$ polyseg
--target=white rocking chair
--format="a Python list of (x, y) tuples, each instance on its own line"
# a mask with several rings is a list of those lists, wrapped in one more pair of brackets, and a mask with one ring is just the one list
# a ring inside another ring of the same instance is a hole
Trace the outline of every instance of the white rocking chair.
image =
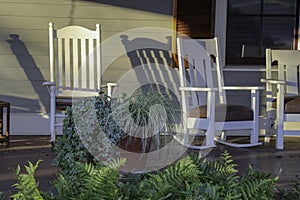
[[(242, 87), (235, 86), (229, 87), (224, 87), (222, 69), (220, 65), (219, 47), (217, 38), (211, 39), (201, 39), (197, 40), (178, 38), (177, 41), (180, 76), (180, 87), (182, 99), (183, 115), (184, 127), (185, 131), (183, 140), (181, 140), (183, 144), (195, 149), (200, 149), (214, 147), (214, 139), (221, 143), (236, 147), (249, 147), (262, 144), (258, 141), (259, 133), (259, 128), (258, 124), (259, 116), (259, 91), (264, 87), (252, 87), (248, 86)], [(248, 90), (251, 95), (251, 108), (239, 105), (226, 104), (225, 90)], [(245, 129), (249, 130), (250, 141), (247, 143), (228, 142), (226, 137), (227, 131), (234, 130), (242, 130)], [(200, 130), (205, 136), (205, 144), (195, 145), (190, 142), (190, 129)], [(211, 56), (215, 57), (212, 60)]]
[[(299, 72), (300, 64), (300, 50), (276, 50), (266, 49), (266, 78), (261, 81), (266, 83), (266, 122), (266, 141), (270, 142), (270, 136), (274, 134), (276, 135), (276, 149), (284, 149), (284, 135), (295, 136), (300, 136), (300, 111), (299, 80), (300, 70)], [(273, 63), (276, 61), (277, 65)]]
[[(58, 127), (62, 127), (62, 120), (65, 114), (61, 112), (67, 106), (71, 106), (73, 101), (84, 97), (97, 96), (101, 86), (101, 62), (100, 29), (100, 25), (96, 23), (96, 30), (94, 31), (78, 26), (68, 26), (54, 31), (53, 23), (49, 23), (49, 46), (50, 68), (50, 82), (44, 82), (43, 85), (47, 87), (50, 94), (50, 125), (51, 143), (54, 143), (57, 130), (55, 129)], [(117, 85), (113, 83), (107, 84), (109, 97), (112, 91), (112, 87)]]

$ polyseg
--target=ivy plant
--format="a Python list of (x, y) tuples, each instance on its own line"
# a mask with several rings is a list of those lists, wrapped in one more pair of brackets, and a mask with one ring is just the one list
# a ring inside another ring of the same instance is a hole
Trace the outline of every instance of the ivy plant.
[(54, 165), (58, 166), (63, 176), (65, 176), (68, 182), (73, 182), (72, 186), (74, 193), (78, 192), (75, 188), (79, 188), (80, 182), (78, 179), (78, 169), (76, 166), (76, 162), (85, 163), (93, 163), (95, 166), (99, 161), (106, 162), (111, 160), (117, 152), (114, 151), (113, 146), (118, 144), (118, 143), (122, 137), (122, 132), (116, 125), (116, 124), (111, 117), (111, 103), (108, 96), (101, 91), (98, 96), (86, 98), (73, 104), (72, 107), (67, 108), (63, 125), (63, 135), (58, 138), (54, 148), (57, 152), (57, 156), (54, 160)]

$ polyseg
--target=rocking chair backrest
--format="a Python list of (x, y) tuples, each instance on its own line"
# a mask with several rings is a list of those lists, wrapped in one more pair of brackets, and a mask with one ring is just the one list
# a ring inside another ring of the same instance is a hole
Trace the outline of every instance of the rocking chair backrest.
[[(179, 69), (180, 79), (180, 86), (182, 100), (183, 112), (188, 114), (191, 108), (203, 105), (207, 105), (207, 93), (205, 90), (199, 91), (195, 90), (195, 91), (188, 94), (182, 88), (205, 88), (209, 89), (213, 88), (212, 65), (210, 56), (205, 49), (201, 47), (199, 43), (194, 40), (188, 39), (178, 38), (177, 43), (179, 51), (178, 52)], [(214, 97), (210, 101), (215, 101)]]
[(96, 26), (96, 30), (94, 31), (78, 26), (70, 26), (62, 28), (58, 30), (54, 30), (52, 23), (49, 23), (49, 39), (50, 61), (50, 82), (56, 82), (57, 90), (57, 96), (74, 96), (72, 95), (82, 96), (91, 95), (91, 91), (96, 93), (100, 89), (101, 77), (101, 59), (100, 36), (100, 27), (98, 23)]
[[(184, 62), (184, 64), (185, 68), (180, 67), (180, 82), (181, 87), (199, 87), (214, 88), (218, 90), (218, 94), (216, 96), (216, 103), (226, 103), (226, 99), (225, 94), (223, 90), (223, 79), (220, 66), (219, 54), (217, 48), (218, 43), (216, 38), (212, 39), (206, 39), (198, 40), (178, 38), (178, 48), (180, 48), (179, 62)], [(194, 92), (197, 94), (191, 96), (192, 104), (193, 106), (206, 105), (207, 96), (207, 92)], [(184, 51), (189, 50), (189, 53)]]
[(278, 75), (278, 80), (286, 81), (285, 93), (287, 97), (288, 96), (298, 95), (300, 86), (299, 77), (300, 73), (299, 69), (300, 61), (300, 51), (290, 50), (275, 50), (267, 49), (266, 52), (266, 57), (268, 58), (266, 61), (266, 69), (267, 67), (266, 74), (267, 72), (266, 77), (268, 79), (274, 79), (274, 77), (272, 77), (272, 71), (271, 67), (273, 62), (276, 61), (278, 62), (278, 67), (277, 71)]
[(220, 102), (218, 103), (226, 104), (226, 97), (225, 92), (223, 88), (224, 87), (223, 74), (221, 63), (222, 63), (219, 50), (220, 50), (218, 38), (214, 37), (216, 38), (210, 39), (196, 39), (197, 43), (198, 41), (205, 50), (211, 56), (214, 68), (213, 73), (214, 73), (213, 76), (214, 86), (218, 88), (218, 98)]

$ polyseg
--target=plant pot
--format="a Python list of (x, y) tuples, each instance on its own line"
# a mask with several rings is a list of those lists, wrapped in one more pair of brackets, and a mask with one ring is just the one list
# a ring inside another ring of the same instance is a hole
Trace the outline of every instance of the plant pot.
[(151, 142), (151, 138), (147, 140), (147, 144), (144, 144), (142, 138), (131, 136), (128, 135), (122, 139), (121, 140), (119, 144), (119, 148), (120, 148), (126, 151), (136, 153), (146, 153), (150, 152)]

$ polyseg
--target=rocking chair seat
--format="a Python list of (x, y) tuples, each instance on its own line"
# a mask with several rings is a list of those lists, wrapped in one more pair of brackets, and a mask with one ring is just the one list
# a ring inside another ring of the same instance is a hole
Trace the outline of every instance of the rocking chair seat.
[(72, 106), (72, 98), (70, 97), (57, 97), (56, 100), (56, 109), (59, 110), (65, 110), (68, 106)]
[[(300, 114), (300, 96), (298, 95), (294, 96), (288, 96), (284, 97), (284, 113), (289, 114)], [(276, 108), (276, 102), (277, 102), (275, 98), (272, 102), (272, 108)]]
[(85, 98), (88, 98), (88, 96), (86, 97), (73, 97), (63, 96), (59, 96), (55, 98), (56, 102), (56, 109), (62, 111), (66, 110), (67, 107), (71, 107), (72, 105), (72, 104)]
[[(215, 120), (216, 122), (229, 121), (244, 121), (253, 120), (253, 110), (248, 107), (240, 105), (230, 104), (217, 104), (215, 108)], [(196, 107), (190, 110), (189, 116), (193, 118), (207, 118), (207, 107), (208, 106), (204, 105), (202, 106)]]

